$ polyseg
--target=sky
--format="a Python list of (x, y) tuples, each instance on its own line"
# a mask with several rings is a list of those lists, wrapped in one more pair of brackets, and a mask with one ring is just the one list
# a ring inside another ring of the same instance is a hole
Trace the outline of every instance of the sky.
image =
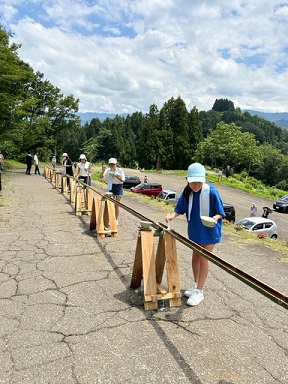
[(14, 33), (11, 41), (22, 45), (18, 52), (21, 59), (30, 64), (34, 71), (38, 71), (65, 95), (72, 94), (80, 100), (79, 112), (118, 113), (149, 112), (150, 105), (156, 104), (159, 110), (167, 100), (180, 96), (185, 102), (189, 111), (195, 106), (199, 111), (211, 110), (216, 99), (230, 99), (236, 107), (266, 112), (288, 112), (288, 1), (265, 0), (58, 0), (0, 0), (0, 23), (5, 30)]

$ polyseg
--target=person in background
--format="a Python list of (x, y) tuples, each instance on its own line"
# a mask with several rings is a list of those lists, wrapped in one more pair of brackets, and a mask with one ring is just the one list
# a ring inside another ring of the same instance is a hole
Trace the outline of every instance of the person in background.
[(148, 179), (147, 176), (144, 176), (144, 183), (148, 183)]
[(224, 170), (220, 169), (218, 171), (218, 182), (222, 180), (223, 175), (223, 171)]
[[(100, 176), (101, 179), (106, 179), (108, 183), (108, 187), (110, 193), (111, 191), (115, 200), (120, 201), (122, 196), (123, 196), (123, 184), (125, 180), (125, 174), (122, 168), (118, 167), (116, 158), (110, 158), (108, 162), (109, 163), (109, 167), (107, 169), (105, 165), (102, 165), (102, 170)], [(119, 210), (119, 207), (116, 203), (115, 206), (115, 211), (116, 221), (118, 225)]]
[[(91, 167), (90, 162), (88, 162), (85, 154), (81, 154), (79, 158), (79, 162), (80, 161), (77, 165), (77, 175), (78, 179), (89, 185), (92, 185), (91, 184), (91, 177), (90, 179)], [(90, 180), (90, 184), (89, 183)]]
[[(63, 173), (69, 176), (73, 176), (73, 171), (72, 162), (67, 153), (63, 153), (62, 157), (63, 161), (62, 160), (63, 169)], [(68, 177), (67, 179), (67, 185), (69, 189), (70, 187), (70, 181)]]
[(269, 214), (273, 213), (273, 210), (270, 208), (266, 206), (263, 207), (263, 212), (262, 217), (268, 219)]
[(31, 154), (29, 150), (28, 149), (26, 156), (26, 173), (27, 175), (31, 175), (31, 170), (33, 159)]
[(35, 175), (38, 174), (40, 175), (39, 165), (38, 152), (36, 152), (34, 156), (35, 173)]
[(51, 163), (52, 161), (52, 167), (54, 171), (56, 168), (56, 164), (57, 160), (56, 162), (56, 158), (55, 154), (52, 158)]
[[(188, 222), (188, 235), (189, 239), (196, 243), (206, 250), (212, 252), (216, 244), (222, 240), (222, 220), (225, 216), (222, 200), (217, 189), (211, 184), (206, 184), (206, 172), (204, 166), (199, 163), (193, 163), (189, 166), (186, 179), (188, 183), (180, 196), (173, 213), (166, 216), (165, 220), (169, 223), (173, 219), (180, 215), (185, 214)], [(204, 298), (203, 290), (208, 274), (209, 265), (208, 260), (198, 252), (194, 250), (192, 254), (192, 269), (194, 277), (194, 281), (191, 287), (184, 292), (184, 296), (188, 297), (187, 305), (192, 306), (197, 306)], [(214, 219), (215, 222), (212, 227), (204, 226), (200, 216), (208, 216)]]
[(255, 203), (252, 203), (252, 205), (250, 209), (250, 217), (255, 217), (257, 213), (257, 207)]

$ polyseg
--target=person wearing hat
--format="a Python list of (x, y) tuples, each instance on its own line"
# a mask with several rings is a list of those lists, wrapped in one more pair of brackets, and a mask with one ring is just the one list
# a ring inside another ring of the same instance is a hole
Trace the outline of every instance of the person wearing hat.
[[(222, 240), (222, 220), (225, 216), (222, 200), (217, 189), (211, 184), (206, 184), (206, 174), (204, 166), (199, 163), (193, 163), (188, 167), (187, 178), (187, 185), (180, 196), (173, 213), (166, 216), (165, 221), (169, 222), (181, 214), (186, 214), (188, 225), (188, 235), (189, 239), (208, 251), (212, 252), (216, 244)], [(190, 288), (184, 291), (184, 296), (188, 297), (187, 305), (195, 306), (202, 302), (204, 298), (203, 290), (208, 274), (209, 265), (207, 259), (195, 250), (192, 252), (192, 269), (194, 280)], [(208, 216), (214, 220), (211, 226), (205, 226), (201, 220), (201, 216)]]
[(250, 209), (250, 217), (255, 217), (257, 213), (257, 207), (255, 203), (252, 203), (252, 205)]
[[(72, 162), (67, 153), (63, 153), (62, 157), (63, 173), (70, 176), (73, 176), (73, 171)], [(69, 189), (70, 187), (70, 181), (68, 177), (67, 179), (67, 185)]]
[[(100, 176), (101, 179), (103, 179), (107, 180), (109, 192), (112, 192), (113, 196), (115, 200), (120, 201), (122, 196), (123, 196), (123, 184), (125, 180), (125, 174), (122, 168), (118, 167), (116, 158), (110, 158), (108, 162), (109, 166), (108, 168), (104, 165), (102, 166), (102, 170)], [(119, 210), (119, 207), (116, 203), (115, 206), (115, 211), (116, 221), (118, 225)]]
[(79, 158), (80, 162), (77, 165), (77, 175), (78, 179), (89, 185), (91, 185), (90, 172), (91, 174), (91, 167), (90, 162), (88, 162), (85, 154), (81, 154)]

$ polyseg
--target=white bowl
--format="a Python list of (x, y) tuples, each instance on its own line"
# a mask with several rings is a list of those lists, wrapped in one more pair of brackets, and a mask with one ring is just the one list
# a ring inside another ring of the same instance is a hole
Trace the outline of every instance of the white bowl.
[(109, 174), (109, 175), (114, 176), (115, 176), (115, 172), (110, 171)]
[(149, 229), (152, 223), (148, 221), (140, 221), (140, 224), (141, 228), (145, 229)]
[(216, 222), (214, 218), (207, 216), (201, 216), (201, 218), (202, 224), (208, 227), (210, 227), (214, 226)]

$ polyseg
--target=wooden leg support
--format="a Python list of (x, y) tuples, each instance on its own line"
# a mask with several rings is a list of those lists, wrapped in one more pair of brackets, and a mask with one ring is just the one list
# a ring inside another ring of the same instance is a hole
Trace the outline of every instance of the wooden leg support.
[[(168, 299), (170, 307), (181, 306), (181, 296), (176, 247), (176, 241), (169, 233), (165, 233), (159, 237), (159, 241), (156, 256), (154, 256), (154, 244), (153, 231), (140, 229), (138, 237), (133, 268), (132, 277), (130, 287), (135, 289), (141, 286), (141, 281), (143, 277), (144, 293), (144, 309), (147, 310), (158, 309), (158, 300), (163, 300)], [(161, 285), (165, 264), (166, 261), (167, 279), (168, 288), (167, 290)]]
[(104, 198), (104, 199), (98, 197), (94, 197), (92, 203), (91, 213), (90, 218), (90, 230), (96, 230), (98, 238), (104, 238), (106, 234), (111, 234), (112, 237), (118, 237), (118, 232), (115, 215), (115, 206), (113, 202)]

